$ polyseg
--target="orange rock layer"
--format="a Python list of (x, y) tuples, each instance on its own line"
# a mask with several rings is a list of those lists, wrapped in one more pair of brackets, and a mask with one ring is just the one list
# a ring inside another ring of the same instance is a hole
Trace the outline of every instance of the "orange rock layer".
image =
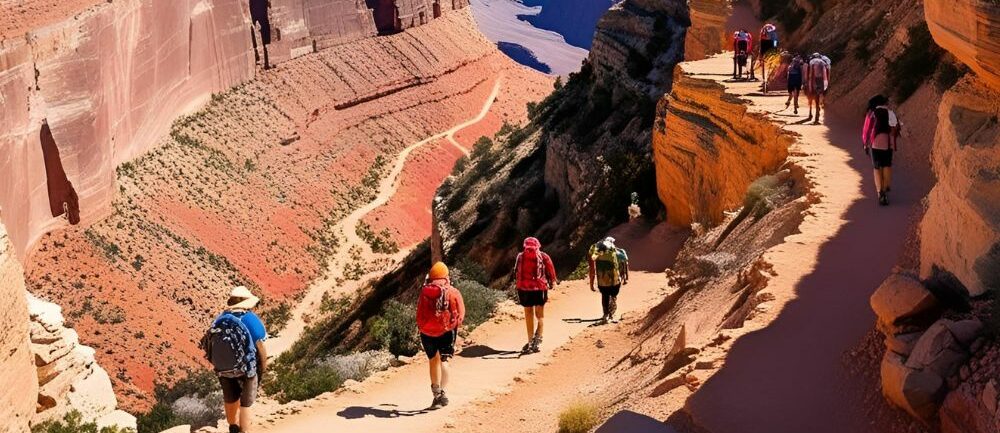
[(760, 115), (748, 113), (744, 105), (732, 100), (733, 96), (725, 94), (723, 87), (713, 81), (689, 77), (680, 65), (675, 71), (673, 91), (659, 102), (653, 134), (653, 145), (658, 195), (666, 208), (668, 221), (674, 225), (685, 226), (695, 223), (714, 225), (722, 221), (724, 211), (740, 207), (749, 185), (760, 176), (775, 172), (787, 158), (788, 147), (794, 140)]

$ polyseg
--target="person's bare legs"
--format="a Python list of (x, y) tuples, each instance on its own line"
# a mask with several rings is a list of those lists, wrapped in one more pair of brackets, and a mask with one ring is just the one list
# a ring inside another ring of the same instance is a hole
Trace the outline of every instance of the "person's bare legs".
[(534, 318), (534, 307), (524, 307), (526, 329), (528, 342), (529, 340), (530, 342), (534, 334), (535, 329)]
[(441, 387), (441, 356), (438, 352), (434, 357), (429, 360), (429, 370), (432, 388), (436, 388), (436, 389)]
[(251, 417), (252, 413), (251, 408), (247, 407), (239, 407), (239, 423), (241, 432), (246, 433), (250, 432), (252, 427)]
[(877, 192), (880, 198), (883, 188), (882, 170), (877, 168), (874, 171), (874, 181)]
[(228, 425), (238, 425), (238, 412), (240, 404), (239, 400), (232, 403), (224, 403), (224, 409)]
[(544, 306), (537, 306), (534, 310), (535, 317), (537, 322), (537, 328), (533, 335), (537, 336), (540, 340), (542, 336), (544, 328)]
[(891, 167), (885, 167), (882, 169), (883, 173), (883, 181), (884, 189), (887, 193), (891, 188), (891, 181), (892, 177), (891, 172)]
[[(443, 359), (440, 362), (440, 386), (442, 391), (446, 389), (449, 381), (449, 374), (448, 361)], [(440, 354), (437, 356), (440, 357)]]
[(794, 94), (794, 113), (798, 115), (799, 103), (800, 92), (801, 91), (797, 90), (793, 92)]
[(814, 124), (819, 124), (821, 117), (821, 108), (823, 104), (824, 96), (820, 91), (816, 97), (816, 116), (814, 120)]

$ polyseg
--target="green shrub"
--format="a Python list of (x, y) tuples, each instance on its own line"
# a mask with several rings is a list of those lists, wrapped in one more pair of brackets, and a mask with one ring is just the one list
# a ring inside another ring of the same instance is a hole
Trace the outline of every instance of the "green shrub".
[(506, 297), (503, 293), (484, 286), (478, 282), (471, 279), (464, 279), (459, 281), (455, 282), (455, 286), (462, 294), (466, 310), (466, 315), (464, 325), (469, 329), (473, 329), (492, 317), (496, 310), (498, 304)]
[(580, 262), (577, 266), (564, 280), (571, 281), (583, 280), (589, 277), (589, 262), (587, 257), (583, 257)]
[(304, 367), (299, 367), (283, 362), (275, 362), (267, 373), (262, 387), (265, 393), (283, 404), (293, 401), (301, 401), (310, 399), (327, 392), (335, 390), (342, 385), (344, 381), (338, 373), (334, 366), (323, 364), (314, 364)]
[(571, 404), (560, 413), (558, 421), (559, 433), (587, 433), (599, 423), (599, 411), (596, 405), (582, 402), (577, 402)]
[(490, 280), (486, 270), (478, 263), (466, 257), (457, 262), (453, 267), (457, 269), (463, 277), (468, 278), (483, 285), (489, 285)]
[(260, 317), (264, 324), (267, 326), (271, 333), (276, 334), (283, 330), (291, 319), (292, 313), (291, 305), (286, 302), (282, 302), (274, 307), (264, 310), (260, 313)]
[[(150, 411), (137, 416), (138, 433), (156, 433), (180, 425), (201, 423), (205, 420), (193, 420), (175, 413), (171, 407), (178, 399), (185, 397), (206, 398), (215, 393), (220, 392), (218, 379), (214, 372), (207, 370), (200, 370), (187, 373), (186, 377), (180, 380), (172, 386), (157, 383), (154, 388), (154, 394), (156, 402)], [(221, 407), (217, 407), (214, 419), (222, 417)]]
[(744, 200), (744, 207), (751, 210), (755, 218), (759, 219), (768, 213), (773, 210), (773, 204), (770, 199), (781, 191), (778, 178), (772, 175), (765, 175), (754, 181), (749, 187)]
[(105, 427), (99, 429), (96, 423), (91, 422), (87, 423), (83, 422), (81, 414), (77, 411), (71, 411), (64, 416), (62, 420), (47, 421), (36, 425), (31, 428), (31, 433), (120, 433), (131, 432), (134, 430), (121, 428), (114, 426)]
[(888, 83), (891, 87), (897, 103), (902, 103), (915, 93), (936, 71), (944, 52), (934, 41), (925, 22), (921, 21), (921, 23), (913, 26), (908, 31), (909, 38), (908, 45), (898, 57), (889, 62), (887, 67)]
[(420, 346), (418, 331), (416, 325), (416, 310), (415, 305), (402, 303), (395, 300), (389, 300), (383, 307), (381, 314), (372, 318), (368, 322), (369, 335), (384, 349), (388, 350), (395, 355), (412, 356), (419, 352)]

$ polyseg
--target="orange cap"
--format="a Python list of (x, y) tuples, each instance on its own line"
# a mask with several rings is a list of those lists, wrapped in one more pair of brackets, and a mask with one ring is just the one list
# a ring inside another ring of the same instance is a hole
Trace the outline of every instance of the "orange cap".
[(437, 262), (432, 266), (428, 275), (430, 279), (440, 279), (447, 278), (449, 274), (448, 267), (442, 262)]

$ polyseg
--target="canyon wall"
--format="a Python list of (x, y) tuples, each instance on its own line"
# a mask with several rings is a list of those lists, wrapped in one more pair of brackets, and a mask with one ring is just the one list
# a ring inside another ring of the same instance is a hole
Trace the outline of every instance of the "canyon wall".
[(691, 26), (688, 30), (685, 42), (685, 60), (699, 60), (731, 48), (731, 29), (727, 28), (727, 23), (733, 12), (733, 8), (729, 0), (692, 0), (688, 3), (691, 17)]
[(35, 413), (35, 401), (31, 397), (37, 395), (38, 385), (32, 354), (29, 347), (28, 313), (24, 285), (23, 272), (3, 224), (0, 224), (0, 389), (5, 390), (0, 395), (0, 432), (9, 433), (25, 433), (29, 431), (28, 425)]
[(950, 52), (974, 71), (981, 80), (994, 89), (1000, 88), (1000, 25), (1000, 3), (988, 0), (924, 0), (924, 11), (928, 26), (937, 44)]
[(675, 77), (673, 90), (660, 101), (652, 137), (658, 194), (666, 209), (667, 221), (676, 226), (687, 227), (694, 222), (714, 226), (723, 221), (723, 211), (741, 207), (749, 185), (762, 175), (775, 172), (786, 159), (793, 139), (761, 115), (748, 113), (747, 108), (725, 92), (723, 87), (712, 81), (690, 77), (678, 68)]
[(487, 156), (471, 162), (465, 171), (443, 183), (434, 209), (438, 241), (431, 247), (448, 260), (468, 259), (483, 264), (493, 279), (506, 276), (512, 251), (518, 249), (524, 236), (538, 236), (562, 270), (573, 269), (585, 248), (612, 227), (625, 220), (632, 192), (638, 193), (644, 214), (657, 214), (660, 207), (653, 186), (651, 135), (656, 101), (670, 88), (673, 67), (683, 57), (683, 38), (689, 22), (684, 1), (629, 1), (614, 6), (599, 22), (590, 58), (578, 74), (572, 74), (567, 83), (530, 110), (532, 121), (499, 137)]
[(212, 94), (253, 77), (253, 60), (242, 1), (231, 0), (166, 2), (134, 0), (94, 5), (73, 17), (0, 42), (0, 179), (0, 205), (7, 211), (2, 215), (17, 254), (22, 256), (43, 233), (62, 224), (59, 217), (68, 212), (70, 221), (89, 223), (108, 213), (114, 182), (114, 167), (147, 151), (168, 129), (173, 119), (198, 107)]

